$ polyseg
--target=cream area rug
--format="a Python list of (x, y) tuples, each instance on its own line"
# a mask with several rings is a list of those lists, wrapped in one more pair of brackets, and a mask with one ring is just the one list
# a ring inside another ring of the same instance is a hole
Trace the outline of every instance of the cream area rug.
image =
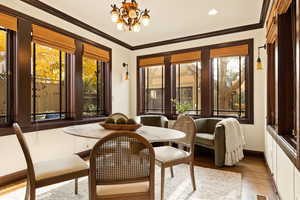
[[(242, 181), (240, 173), (229, 172), (220, 170), (199, 167), (195, 166), (195, 175), (197, 190), (193, 193), (189, 171), (189, 167), (186, 165), (179, 165), (174, 167), (174, 173), (175, 177), (171, 178), (169, 169), (166, 169), (165, 192), (165, 200), (241, 200), (241, 195)], [(74, 196), (74, 181), (66, 182), (52, 186), (38, 189), (38, 196), (37, 200), (88, 200), (88, 182), (86, 177), (79, 180), (79, 194)], [(24, 189), (12, 193), (5, 197), (0, 198), (0, 200), (24, 200)], [(155, 200), (160, 200), (160, 168), (156, 166), (156, 172), (155, 179), (156, 183), (155, 188)]]

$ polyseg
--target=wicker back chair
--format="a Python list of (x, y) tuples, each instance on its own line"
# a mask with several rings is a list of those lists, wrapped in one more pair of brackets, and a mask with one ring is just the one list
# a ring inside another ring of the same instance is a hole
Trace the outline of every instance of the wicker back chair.
[(187, 136), (183, 139), (178, 140), (175, 142), (188, 148), (189, 150), (187, 151), (170, 146), (155, 147), (154, 149), (156, 158), (156, 162), (161, 168), (161, 200), (165, 199), (164, 198), (164, 190), (165, 172), (165, 168), (170, 167), (171, 171), (171, 176), (174, 177), (173, 166), (181, 164), (186, 164), (190, 165), (190, 171), (192, 184), (194, 190), (196, 190), (196, 186), (194, 174), (194, 163), (193, 165), (194, 157), (194, 147), (196, 131), (196, 126), (194, 121), (191, 117), (187, 116), (182, 116), (174, 123), (173, 129), (184, 132)]
[(109, 118), (114, 118), (112, 119), (116, 120), (120, 118), (125, 118), (123, 119), (128, 120), (128, 118), (125, 114), (121, 113), (114, 113), (110, 115)]
[(195, 141), (197, 129), (196, 125), (194, 121), (191, 117), (187, 116), (181, 116), (174, 124), (172, 128), (183, 132), (186, 134), (186, 137), (182, 139), (177, 140), (176, 143), (179, 143), (177, 144), (182, 145), (188, 148), (190, 153), (193, 154), (194, 154)]
[[(144, 200), (154, 200), (154, 177), (155, 163), (154, 152), (151, 144), (144, 138), (136, 133), (124, 131), (119, 131), (111, 134), (100, 140), (94, 147), (91, 153), (90, 160), (90, 183), (89, 187), (90, 191), (90, 200), (102, 199), (118, 199), (135, 200), (139, 199)], [(115, 150), (113, 152), (110, 150), (110, 146), (114, 146)]]
[(75, 155), (69, 156), (65, 158), (61, 159), (48, 161), (38, 162), (33, 164), (29, 148), (26, 141), (24, 137), (21, 129), (17, 123), (14, 123), (13, 126), (18, 140), (22, 149), (27, 165), (27, 183), (26, 190), (25, 199), (36, 200), (36, 189), (45, 186), (50, 185), (69, 180), (75, 179), (75, 194), (79, 193), (78, 192), (78, 183), (77, 179), (80, 177), (87, 176), (89, 172), (89, 168), (87, 164), (79, 156)]

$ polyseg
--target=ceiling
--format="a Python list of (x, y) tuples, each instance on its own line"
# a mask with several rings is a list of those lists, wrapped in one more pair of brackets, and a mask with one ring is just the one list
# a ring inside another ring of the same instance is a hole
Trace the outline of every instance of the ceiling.
[[(110, 4), (115, 3), (120, 4), (123, 0), (41, 0), (42, 2), (94, 27), (130, 45), (134, 46), (182, 37), (236, 27), (246, 25), (259, 23), (262, 8), (264, 0), (177, 0), (136, 0), (139, 4), (141, 9), (150, 9), (151, 22), (148, 27), (143, 27), (139, 33), (129, 32), (121, 32), (116, 29), (116, 25), (111, 22), (110, 13), (111, 9)], [(209, 16), (208, 11), (213, 8), (217, 9), (220, 12), (214, 16)]]

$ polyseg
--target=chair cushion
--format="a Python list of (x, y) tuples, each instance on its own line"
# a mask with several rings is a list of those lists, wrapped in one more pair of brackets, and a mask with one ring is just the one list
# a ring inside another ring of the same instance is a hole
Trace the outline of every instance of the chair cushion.
[(130, 183), (126, 184), (108, 185), (103, 185), (99, 186), (99, 184), (96, 188), (96, 192), (97, 196), (115, 195), (122, 194), (138, 193), (143, 192), (148, 192), (149, 190), (149, 183), (147, 180), (146, 182)]
[(197, 133), (196, 136), (196, 144), (201, 144), (209, 146), (214, 146), (214, 138), (215, 140), (214, 134), (208, 133)]
[(88, 170), (89, 168), (85, 161), (80, 158), (80, 157), (76, 155), (72, 155), (65, 158), (58, 159), (56, 160), (44, 161), (42, 162), (34, 163), (35, 174), (36, 178), (37, 181), (49, 178), (57, 177), (58, 176), (72, 173), (77, 172), (84, 170)]
[(185, 158), (189, 156), (189, 153), (183, 150), (179, 149), (169, 146), (162, 146), (160, 147), (156, 147), (154, 148), (155, 156), (156, 161), (163, 163), (165, 163), (173, 161), (180, 159)]

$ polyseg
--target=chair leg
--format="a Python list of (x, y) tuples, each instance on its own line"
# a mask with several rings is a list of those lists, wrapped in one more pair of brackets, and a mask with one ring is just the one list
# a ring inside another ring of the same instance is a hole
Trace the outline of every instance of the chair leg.
[(196, 190), (196, 186), (194, 172), (194, 167), (193, 162), (190, 162), (190, 169), (191, 179), (193, 186), (193, 190), (195, 191)]
[(75, 190), (74, 191), (76, 192), (74, 192), (76, 196), (78, 193), (78, 178), (75, 178)]
[(171, 173), (171, 177), (174, 178), (174, 174), (173, 167), (172, 165), (170, 168)]
[(165, 174), (165, 168), (163, 167), (161, 167), (161, 200), (165, 199), (164, 198), (164, 188)]
[(27, 182), (26, 187), (25, 200), (29, 200), (29, 189), (30, 187), (28, 179)]
[(35, 200), (36, 198), (36, 189), (35, 188), (30, 186), (31, 185), (27, 185), (29, 186), (27, 190), (26, 188), (26, 195), (25, 200)]

